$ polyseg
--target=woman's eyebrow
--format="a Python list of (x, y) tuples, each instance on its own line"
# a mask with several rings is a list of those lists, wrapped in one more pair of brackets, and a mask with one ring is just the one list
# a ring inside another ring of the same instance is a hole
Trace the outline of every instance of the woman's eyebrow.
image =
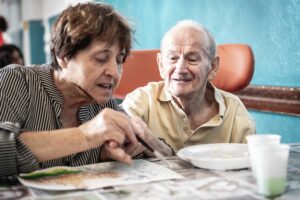
[(111, 54), (111, 51), (108, 49), (104, 49), (100, 50), (96, 50), (93, 54), (93, 55), (106, 54)]

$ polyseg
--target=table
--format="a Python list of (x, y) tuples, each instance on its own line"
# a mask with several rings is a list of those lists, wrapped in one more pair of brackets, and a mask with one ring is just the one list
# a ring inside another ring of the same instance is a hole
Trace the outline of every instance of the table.
[[(208, 199), (217, 200), (215, 199), (246, 200), (266, 199), (257, 193), (257, 187), (249, 169), (225, 171), (215, 171), (196, 168), (188, 162), (184, 161), (179, 158), (174, 156), (166, 159), (172, 163), (171, 169), (184, 176), (184, 179), (171, 180), (115, 187), (89, 191), (63, 192), (53, 192), (27, 188), (18, 184), (7, 186), (0, 186), (0, 199), (34, 199), (41, 200), (46, 199), (87, 200), (102, 199), (117, 200), (121, 199), (128, 200), (165, 199), (177, 200)], [(283, 200), (300, 199), (300, 143), (291, 145), (290, 155), (288, 165), (288, 174), (287, 178), (288, 182), (285, 194), (274, 199)], [(152, 162), (165, 166), (165, 164), (159, 160), (155, 159), (148, 159)]]

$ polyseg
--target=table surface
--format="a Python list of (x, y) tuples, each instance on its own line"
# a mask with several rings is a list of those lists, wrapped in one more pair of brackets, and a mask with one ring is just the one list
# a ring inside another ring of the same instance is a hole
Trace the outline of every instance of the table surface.
[[(0, 200), (5, 199), (49, 199), (86, 200), (102, 199), (117, 200), (122, 199), (126, 200), (155, 199), (176, 199), (180, 200), (205, 199), (252, 200), (265, 198), (257, 193), (257, 187), (249, 169), (235, 170), (226, 171), (208, 170), (197, 168), (192, 165), (188, 162), (184, 161), (179, 158), (174, 156), (166, 159), (172, 163), (171, 169), (182, 175), (184, 179), (171, 180), (122, 186), (89, 191), (63, 192), (46, 191), (27, 188), (18, 184), (9, 186), (0, 186)], [(292, 144), (291, 147), (288, 165), (287, 182), (286, 192), (282, 195), (276, 198), (282, 200), (289, 199), (300, 199), (300, 144)], [(164, 163), (156, 159), (150, 159), (149, 161), (167, 167)]]

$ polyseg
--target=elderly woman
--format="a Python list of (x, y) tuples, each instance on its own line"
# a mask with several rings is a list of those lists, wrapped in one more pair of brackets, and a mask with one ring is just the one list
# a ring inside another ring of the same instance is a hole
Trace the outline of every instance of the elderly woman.
[(197, 144), (214, 143), (244, 143), (246, 135), (255, 133), (255, 126), (250, 116), (242, 102), (234, 95), (216, 88), (210, 81), (214, 78), (218, 68), (219, 62), (219, 58), (216, 54), (216, 47), (214, 39), (206, 29), (196, 22), (189, 20), (185, 20), (180, 22), (166, 33), (161, 42), (161, 52), (157, 55), (157, 59), (161, 76), (165, 81), (150, 83), (145, 87), (137, 89), (127, 96), (122, 104), (125, 110), (131, 115), (136, 115), (142, 118), (148, 125), (150, 129), (160, 137), (165, 139), (168, 144), (176, 151), (184, 147)]
[(126, 21), (109, 6), (102, 4), (95, 4), (89, 3), (67, 8), (59, 16), (53, 27), (51, 35), (51, 51), (53, 63), (40, 66), (25, 67), (18, 65), (11, 65), (0, 70), (0, 176), (17, 174), (21, 172), (28, 172), (38, 169), (61, 165), (75, 166), (94, 163), (109, 159), (114, 159), (127, 163), (131, 163), (131, 157), (143, 151), (143, 147), (137, 142), (136, 133), (155, 146), (163, 153), (170, 154), (172, 150), (150, 134), (145, 124), (136, 118), (131, 119), (121, 112), (112, 95), (119, 82), (122, 72), (122, 64), (125, 60), (131, 47), (131, 30)]

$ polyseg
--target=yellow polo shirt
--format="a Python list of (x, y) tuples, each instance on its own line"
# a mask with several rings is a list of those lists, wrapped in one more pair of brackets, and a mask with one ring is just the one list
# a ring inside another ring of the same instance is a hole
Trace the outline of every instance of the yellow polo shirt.
[(216, 115), (206, 123), (193, 130), (190, 127), (187, 116), (181, 108), (176, 104), (171, 95), (165, 88), (164, 81), (159, 82), (150, 82), (147, 86), (139, 88), (128, 94), (122, 103), (123, 108), (130, 116), (135, 115), (140, 117), (159, 138), (163, 138), (176, 152), (181, 148), (196, 144), (219, 143), (246, 143), (245, 136), (255, 133), (255, 125), (250, 115), (241, 101), (238, 97), (230, 93), (217, 89), (211, 84), (215, 92), (215, 98), (219, 106), (219, 113)]

